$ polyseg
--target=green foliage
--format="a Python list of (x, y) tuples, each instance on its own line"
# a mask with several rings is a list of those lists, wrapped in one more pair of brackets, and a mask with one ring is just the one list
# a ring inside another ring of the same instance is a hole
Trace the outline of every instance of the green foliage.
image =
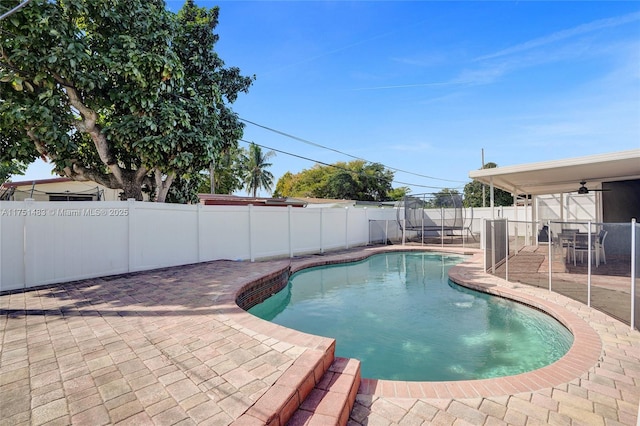
[(295, 177), (291, 172), (287, 171), (277, 182), (273, 195), (275, 197), (286, 197), (293, 193), (294, 189)]
[(111, 188), (123, 189), (125, 198), (141, 199), (143, 186), (154, 191), (157, 199), (162, 202), (175, 177), (182, 178), (197, 174), (209, 166), (218, 150), (235, 145), (242, 134), (242, 125), (229, 107), (239, 93), (247, 91), (254, 79), (241, 76), (238, 68), (226, 68), (213, 48), (219, 37), (212, 32), (218, 21), (218, 8), (198, 8), (189, 0), (177, 15), (166, 10), (164, 2), (157, 0), (69, 0), (61, 1), (33, 0), (30, 4), (0, 23), (0, 162), (14, 159), (27, 163), (39, 156), (50, 159), (55, 165), (55, 172), (79, 180), (93, 180)]
[(0, 161), (0, 185), (5, 182), (13, 175), (19, 174), (23, 174), (26, 170), (27, 166), (25, 164), (15, 160), (10, 160), (6, 161)]
[(168, 203), (189, 204), (195, 204), (199, 203), (198, 193), (204, 192), (199, 190), (208, 182), (208, 176), (204, 174), (200, 173), (198, 174), (192, 174), (176, 177), (170, 188), (165, 201)]
[[(243, 178), (244, 174), (243, 167), (244, 151), (236, 145), (229, 145), (222, 150), (217, 152), (215, 156), (215, 162), (213, 170), (214, 176), (214, 193), (221, 194), (231, 194), (243, 188)], [(208, 175), (208, 181), (204, 192), (210, 192), (210, 179)]]
[(409, 194), (411, 191), (409, 187), (402, 186), (404, 187), (393, 188), (390, 192), (389, 190), (388, 196), (390, 201), (399, 201), (403, 200), (405, 196)]
[(445, 188), (434, 194), (433, 193), (431, 198), (427, 202), (425, 206), (427, 208), (436, 208), (445, 207), (443, 208), (459, 207), (455, 205), (457, 199), (461, 199), (461, 197), (456, 198), (451, 196), (458, 196), (460, 195), (459, 191), (453, 189)]
[(270, 192), (273, 181), (273, 174), (267, 170), (272, 164), (266, 161), (270, 158), (275, 155), (275, 151), (269, 151), (263, 154), (261, 147), (251, 142), (248, 150), (243, 154), (242, 165), (244, 188), (255, 198), (258, 190), (263, 189)]
[[(464, 190), (464, 203), (465, 207), (483, 207), (483, 184), (477, 181), (473, 181), (465, 185)], [(513, 197), (511, 193), (498, 189), (494, 189), (494, 206), (509, 206), (513, 205)], [(484, 205), (488, 207), (490, 204), (490, 188), (485, 185), (485, 190)], [(485, 164), (484, 169), (497, 167), (497, 164), (490, 162)]]
[(394, 199), (407, 193), (409, 188), (400, 188), (393, 190), (391, 186), (393, 179), (393, 172), (386, 170), (382, 164), (376, 163), (367, 163), (361, 160), (356, 160), (349, 163), (339, 162), (331, 166), (315, 165), (310, 169), (306, 169), (297, 174), (287, 173), (278, 181), (274, 195), (282, 197), (306, 197), (344, 199), (367, 201), (386, 201)]

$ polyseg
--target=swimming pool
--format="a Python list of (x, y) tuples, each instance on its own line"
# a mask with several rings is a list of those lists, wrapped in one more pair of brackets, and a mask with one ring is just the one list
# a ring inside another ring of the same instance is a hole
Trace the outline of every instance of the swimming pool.
[(284, 289), (264, 302), (250, 309), (250, 313), (284, 326), (313, 334), (336, 338), (336, 356), (356, 358), (361, 361), (362, 375), (369, 378), (416, 381), (468, 380), (513, 375), (543, 367), (557, 360), (567, 352), (573, 341), (571, 333), (553, 318), (536, 310), (508, 300), (467, 289), (448, 280), (448, 269), (464, 259), (460, 256), (437, 253), (395, 252), (374, 255), (363, 261), (305, 269), (293, 275)]

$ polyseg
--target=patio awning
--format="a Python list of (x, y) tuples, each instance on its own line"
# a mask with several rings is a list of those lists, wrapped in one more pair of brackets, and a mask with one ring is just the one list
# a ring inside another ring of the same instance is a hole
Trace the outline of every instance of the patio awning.
[(488, 185), (493, 182), (494, 187), (513, 193), (535, 195), (567, 193), (577, 191), (581, 181), (587, 181), (586, 186), (591, 189), (601, 188), (601, 182), (609, 182), (627, 180), (640, 179), (640, 149), (567, 159), (470, 171), (468, 177)]

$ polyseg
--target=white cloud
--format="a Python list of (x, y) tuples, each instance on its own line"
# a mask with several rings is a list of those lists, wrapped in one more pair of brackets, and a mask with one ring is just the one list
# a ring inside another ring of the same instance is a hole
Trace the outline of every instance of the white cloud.
[(523, 52), (551, 44), (580, 35), (587, 34), (602, 29), (615, 27), (640, 20), (640, 11), (623, 16), (603, 19), (580, 25), (576, 27), (558, 32), (522, 43), (493, 53), (476, 58), (476, 61), (482, 61), (507, 56), (514, 54)]

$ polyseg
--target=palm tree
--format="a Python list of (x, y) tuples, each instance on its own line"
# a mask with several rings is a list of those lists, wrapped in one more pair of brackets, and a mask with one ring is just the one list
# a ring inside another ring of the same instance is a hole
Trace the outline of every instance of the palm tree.
[(248, 193), (252, 193), (252, 197), (256, 197), (257, 190), (264, 189), (270, 192), (273, 181), (273, 174), (266, 169), (273, 164), (267, 162), (268, 159), (275, 155), (275, 151), (270, 151), (264, 154), (259, 146), (251, 142), (247, 155), (244, 158), (244, 183)]

